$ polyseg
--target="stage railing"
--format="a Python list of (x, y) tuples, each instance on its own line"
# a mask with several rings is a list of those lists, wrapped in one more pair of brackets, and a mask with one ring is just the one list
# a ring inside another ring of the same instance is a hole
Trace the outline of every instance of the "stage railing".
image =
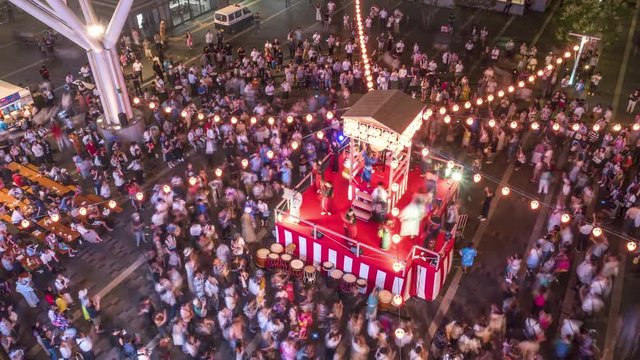
[[(394, 263), (400, 259), (385, 251), (360, 242), (356, 240), (319, 225), (294, 216), (290, 214), (287, 207), (288, 203), (286, 199), (282, 199), (276, 206), (274, 211), (276, 222), (286, 224), (289, 220), (296, 225), (305, 227), (310, 229), (314, 238), (318, 239), (318, 233), (320, 233), (335, 244), (350, 251), (355, 248), (355, 257), (368, 257), (376, 261), (385, 260)], [(413, 245), (410, 252), (403, 261), (402, 275), (405, 276), (407, 271), (411, 266), (414, 259), (419, 258), (425, 261), (431, 261), (434, 267), (439, 267), (442, 256), (437, 252), (428, 249), (418, 245)], [(305, 185), (309, 181), (307, 187), (311, 185), (312, 172), (310, 172), (300, 180), (294, 189), (301, 192), (306, 189)], [(366, 250), (382, 257), (382, 259), (376, 259), (372, 258), (366, 254), (362, 255), (362, 250)], [(443, 204), (434, 214), (442, 215), (447, 206)], [(332, 155), (327, 155), (320, 161), (324, 171), (325, 164)], [(450, 233), (455, 234), (459, 223), (456, 223)], [(445, 249), (447, 241), (454, 241), (454, 239), (449, 239), (445, 241)], [(346, 146), (339, 150), (342, 151)]]

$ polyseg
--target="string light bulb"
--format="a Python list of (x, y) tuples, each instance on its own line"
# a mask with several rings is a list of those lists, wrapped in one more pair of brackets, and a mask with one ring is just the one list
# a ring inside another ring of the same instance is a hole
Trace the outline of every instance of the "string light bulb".
[(291, 148), (294, 150), (297, 150), (299, 146), (298, 142), (297, 141), (293, 141), (291, 144)]
[(621, 128), (622, 128), (620, 124), (616, 124), (613, 126), (613, 130), (617, 132), (621, 130)]
[(54, 222), (58, 222), (60, 218), (59, 214), (55, 213), (51, 215), (51, 220)]
[(519, 81), (518, 83), (518, 87), (521, 88), (523, 88), (525, 86), (525, 82), (523, 81)]
[(402, 263), (398, 262), (394, 262), (392, 266), (394, 271), (394, 272), (398, 272), (402, 270), (403, 266)]
[(185, 110), (184, 109), (181, 113), (181, 117), (186, 118), (188, 115), (187, 111)]
[(405, 331), (401, 328), (397, 328), (394, 333), (395, 335), (398, 339), (402, 339), (404, 337), (405, 333)]
[(487, 101), (490, 102), (492, 102), (494, 100), (494, 96), (493, 94), (489, 94), (487, 97)]
[(560, 125), (557, 123), (555, 123), (552, 127), (553, 130), (557, 132), (558, 131), (560, 130)]
[(215, 174), (217, 177), (221, 177), (222, 175), (222, 169), (218, 168), (215, 170)]
[(400, 212), (398, 208), (397, 207), (393, 207), (395, 208), (392, 208), (391, 212), (392, 216), (396, 217), (398, 216)]
[(455, 165), (455, 163), (451, 160), (447, 162), (447, 168), (452, 169)]
[(398, 192), (399, 188), (399, 184), (397, 183), (393, 183), (391, 186), (391, 190), (394, 192)]
[(481, 98), (479, 98), (476, 100), (476, 104), (479, 106), (481, 106), (483, 103), (483, 99)]
[(539, 208), (539, 202), (536, 200), (532, 200), (530, 203), (530, 208), (533, 210), (535, 210)]
[(468, 101), (466, 101), (464, 105), (465, 109), (470, 109), (471, 107), (471, 103)]
[(439, 110), (439, 113), (442, 115), (446, 114), (446, 110), (447, 111), (445, 107), (441, 107)]
[(164, 185), (163, 187), (163, 191), (168, 194), (169, 193), (171, 192), (171, 187), (168, 185)]
[(155, 102), (150, 102), (148, 106), (149, 108), (149, 109), (153, 110), (157, 107), (156, 106)]
[(313, 118), (312, 114), (307, 114), (306, 117), (306, 121), (308, 122), (310, 122), (314, 119)]
[(249, 163), (248, 159), (242, 159), (241, 162), (242, 167), (245, 168), (249, 165)]
[[(542, 76), (544, 73), (545, 72), (541, 69), (537, 71), (537, 76)], [(531, 80), (529, 81), (533, 82), (533, 80)], [(530, 78), (531, 79), (531, 75)]]
[(324, 137), (324, 133), (322, 131), (318, 131), (316, 135), (318, 139), (322, 140)]
[(397, 294), (393, 296), (392, 302), (394, 306), (398, 307), (402, 305), (403, 301), (403, 297)]
[(459, 109), (459, 105), (455, 104), (452, 106), (452, 111), (455, 112), (457, 112)]
[(566, 213), (563, 213), (561, 216), (561, 222), (564, 223), (568, 223), (571, 219), (570, 215)]
[(603, 231), (600, 227), (595, 227), (594, 229), (593, 227), (592, 233), (594, 237), (598, 237), (602, 235)]
[(399, 166), (399, 163), (397, 159), (393, 159), (391, 162), (391, 166), (394, 170), (395, 169)]
[(508, 90), (509, 93), (513, 93), (515, 90), (514, 86), (510, 85), (507, 90)]
[(24, 228), (28, 228), (30, 225), (30, 221), (26, 219), (23, 219), (21, 222), (21, 226)]
[(401, 236), (398, 234), (394, 234), (392, 237), (392, 241), (395, 245), (396, 244), (400, 243), (401, 239)]
[(273, 125), (275, 123), (275, 119), (273, 117), (269, 117), (268, 119), (268, 123), (269, 125)]
[(204, 117), (205, 117), (203, 113), (198, 113), (198, 116), (197, 114), (198, 119), (202, 121), (203, 119), (204, 121)]
[(138, 105), (140, 102), (140, 98), (136, 97), (134, 97), (133, 100), (134, 105)]
[(165, 113), (169, 114), (170, 112), (171, 114), (172, 108), (170, 106), (166, 106), (164, 109)]
[(272, 159), (274, 155), (274, 152), (272, 150), (268, 150), (267, 153), (267, 157), (270, 159)]
[(488, 126), (492, 128), (495, 127), (496, 123), (497, 122), (493, 119), (490, 119), (488, 122)]
[(108, 205), (109, 208), (113, 209), (115, 208), (117, 204), (115, 200), (109, 200)]
[(498, 97), (502, 98), (505, 94), (503, 90), (499, 90), (498, 93)]
[(79, 210), (80, 215), (82, 216), (86, 216), (87, 212), (87, 211), (86, 207), (80, 207)]
[(636, 124), (633, 124), (632, 128), (635, 132), (636, 131), (640, 130), (640, 125), (639, 123), (634, 123)]
[(286, 120), (288, 124), (291, 124), (294, 120), (293, 116), (289, 115), (290, 116), (287, 116)]
[(214, 117), (214, 121), (215, 123), (219, 123), (221, 119), (219, 115), (217, 114), (215, 114)]
[(598, 132), (600, 129), (600, 125), (598, 124), (594, 124), (592, 128), (594, 132)]
[(539, 128), (539, 123), (537, 122), (533, 122), (531, 125), (532, 130), (538, 130)]
[(446, 115), (443, 120), (445, 124), (449, 124), (451, 120), (451, 117), (448, 115)]
[(501, 189), (502, 196), (506, 196), (510, 194), (510, 190), (509, 187), (506, 186)]
[(193, 176), (189, 178), (189, 183), (191, 186), (195, 186), (197, 183), (197, 178)]
[(482, 176), (479, 174), (475, 174), (473, 177), (473, 181), (476, 183), (480, 182), (482, 180)]
[(638, 245), (635, 241), (631, 240), (629, 240), (626, 245), (627, 250), (631, 253), (635, 252), (638, 246)]
[(423, 157), (427, 157), (429, 154), (429, 149), (427, 148), (423, 148), (421, 151), (421, 153)]
[(144, 194), (141, 192), (137, 192), (135, 196), (138, 201), (142, 201), (144, 198)]
[(233, 116), (232, 118), (231, 116), (230, 122), (231, 120), (231, 124), (235, 125), (236, 123), (237, 125), (238, 121), (237, 117)]
[(470, 117), (466, 119), (466, 123), (470, 126), (473, 125), (474, 120), (472, 119), (474, 118)]
[(572, 125), (572, 130), (574, 131), (578, 131), (580, 128), (580, 124), (576, 123)]
[(326, 115), (326, 118), (330, 120), (334, 118), (334, 116), (333, 112), (329, 111), (328, 111)]
[(257, 122), (257, 118), (254, 116), (253, 115), (250, 119), (250, 123), (253, 125), (255, 125)]
[[(532, 83), (535, 81), (535, 77), (534, 75), (530, 75), (528, 78), (528, 80), (531, 84)], [(542, 70), (539, 70), (540, 74), (541, 73), (540, 75), (542, 75)]]
[(516, 121), (512, 121), (510, 124), (510, 126), (512, 129), (516, 129), (518, 127), (518, 123)]

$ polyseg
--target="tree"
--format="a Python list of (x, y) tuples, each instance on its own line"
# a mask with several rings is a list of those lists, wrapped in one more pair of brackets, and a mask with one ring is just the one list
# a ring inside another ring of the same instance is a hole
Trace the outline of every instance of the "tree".
[(610, 43), (616, 40), (623, 30), (623, 24), (622, 19), (629, 14), (628, 0), (565, 0), (561, 8), (557, 18), (557, 29), (556, 36), (559, 41), (568, 41), (570, 32), (599, 37), (606, 43)]

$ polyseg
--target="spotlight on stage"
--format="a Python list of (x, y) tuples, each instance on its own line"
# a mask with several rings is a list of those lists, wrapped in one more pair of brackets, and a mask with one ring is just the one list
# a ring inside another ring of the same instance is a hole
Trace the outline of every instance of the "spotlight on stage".
[(337, 139), (340, 145), (344, 145), (347, 142), (348, 138), (341, 132), (340, 131), (337, 135)]

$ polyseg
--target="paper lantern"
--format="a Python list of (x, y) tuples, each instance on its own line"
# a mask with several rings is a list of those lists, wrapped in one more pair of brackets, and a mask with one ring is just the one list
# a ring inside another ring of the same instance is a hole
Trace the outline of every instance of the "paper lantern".
[(117, 204), (115, 200), (109, 200), (108, 205), (109, 208), (113, 209), (115, 208)]
[(538, 209), (539, 207), (539, 202), (535, 200), (532, 200), (530, 204), (531, 209), (534, 210)]
[(401, 236), (398, 234), (394, 234), (392, 237), (392, 241), (394, 244), (398, 244), (401, 240)]

